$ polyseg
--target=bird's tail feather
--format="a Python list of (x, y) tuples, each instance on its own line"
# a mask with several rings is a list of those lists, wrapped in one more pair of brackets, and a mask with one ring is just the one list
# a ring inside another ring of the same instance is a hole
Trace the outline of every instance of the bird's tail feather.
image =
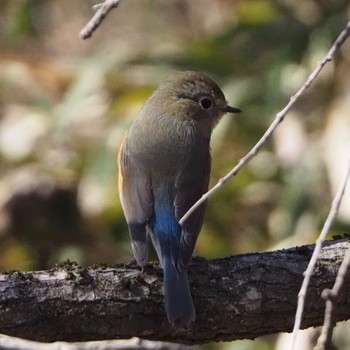
[(169, 322), (173, 324), (177, 320), (188, 325), (195, 320), (195, 310), (189, 286), (188, 278), (186, 270), (178, 271), (171, 259), (163, 259), (164, 283), (164, 300), (167, 317)]

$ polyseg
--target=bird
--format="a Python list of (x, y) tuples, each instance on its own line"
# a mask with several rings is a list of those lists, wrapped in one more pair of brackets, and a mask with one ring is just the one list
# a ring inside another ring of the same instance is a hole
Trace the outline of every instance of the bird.
[(240, 109), (229, 106), (224, 94), (217, 84), (205, 74), (195, 71), (176, 72), (162, 83), (146, 101), (130, 127), (125, 133), (118, 152), (118, 184), (121, 203), (128, 226), (134, 258), (139, 266), (143, 268), (147, 261), (148, 251), (147, 241), (150, 236), (163, 270), (164, 296), (164, 305), (169, 324), (179, 323), (189, 325), (195, 321), (196, 314), (188, 279), (187, 269), (199, 234), (203, 223), (206, 203), (202, 205), (180, 226), (179, 221), (187, 211), (208, 189), (211, 167), (210, 140), (213, 129), (225, 113), (240, 113)]

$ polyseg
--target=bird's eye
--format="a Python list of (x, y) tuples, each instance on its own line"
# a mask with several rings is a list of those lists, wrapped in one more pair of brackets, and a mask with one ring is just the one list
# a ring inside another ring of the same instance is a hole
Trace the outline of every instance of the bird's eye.
[(202, 97), (199, 101), (200, 106), (205, 110), (208, 110), (212, 108), (214, 103), (213, 104), (213, 100), (209, 97)]

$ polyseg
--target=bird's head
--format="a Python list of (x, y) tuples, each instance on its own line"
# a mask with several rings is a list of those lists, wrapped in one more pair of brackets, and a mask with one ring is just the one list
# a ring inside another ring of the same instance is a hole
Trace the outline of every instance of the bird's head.
[(185, 71), (173, 75), (161, 84), (154, 94), (159, 102), (159, 104), (164, 106), (166, 112), (171, 118), (184, 119), (191, 119), (197, 122), (210, 125), (211, 130), (225, 113), (237, 113), (242, 112), (237, 108), (229, 106), (223, 92), (215, 82), (203, 74), (195, 71)]

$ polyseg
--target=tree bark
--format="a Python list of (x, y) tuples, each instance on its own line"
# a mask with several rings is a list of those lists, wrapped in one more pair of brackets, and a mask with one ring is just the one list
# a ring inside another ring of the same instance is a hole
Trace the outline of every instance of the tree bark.
[[(40, 341), (52, 341), (57, 340), (76, 341), (129, 338), (134, 336), (154, 340), (161, 340), (191, 344), (252, 338), (272, 333), (292, 331), (298, 294), (306, 268), (314, 246), (310, 245), (290, 249), (254, 254), (248, 254), (213, 260), (194, 258), (189, 268), (189, 278), (197, 314), (197, 319), (189, 328), (179, 325), (171, 326), (166, 319), (163, 305), (162, 282), (162, 272), (159, 266), (147, 265), (143, 274), (139, 269), (126, 266), (84, 268), (74, 263), (66, 263), (48, 271), (24, 272), (15, 272), (0, 274), (0, 333)], [(308, 290), (302, 326), (304, 328), (321, 325), (323, 321), (324, 305), (321, 295), (323, 289), (332, 287), (344, 254), (349, 245), (347, 239), (327, 241), (323, 248)], [(350, 283), (348, 278), (343, 292), (338, 301), (338, 310), (335, 320), (340, 321), (350, 318)]]

